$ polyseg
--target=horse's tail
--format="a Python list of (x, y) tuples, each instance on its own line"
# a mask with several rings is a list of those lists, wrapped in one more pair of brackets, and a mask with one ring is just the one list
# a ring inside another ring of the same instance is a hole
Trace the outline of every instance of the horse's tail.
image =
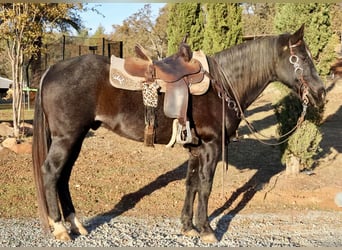
[(42, 106), (42, 97), (41, 99), (42, 92), (43, 82), (48, 70), (43, 74), (40, 83), (40, 88), (36, 96), (35, 105), (35, 109), (33, 123), (33, 135), (32, 150), (33, 170), (36, 189), (38, 204), (38, 211), (41, 222), (44, 230), (48, 230), (49, 226), (48, 219), (48, 210), (43, 180), (42, 173), (42, 166), (47, 156), (48, 151), (51, 144), (51, 138), (50, 131)]

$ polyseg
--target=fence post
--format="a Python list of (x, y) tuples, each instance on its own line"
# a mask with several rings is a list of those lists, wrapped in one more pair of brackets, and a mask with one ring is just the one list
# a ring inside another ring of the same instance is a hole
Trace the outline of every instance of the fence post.
[(118, 42), (120, 43), (120, 58), (123, 58), (123, 41)]
[(62, 60), (65, 60), (65, 38), (66, 40), (65, 35), (63, 35), (63, 39), (62, 50)]
[(102, 41), (102, 55), (105, 56), (105, 39), (103, 36)]

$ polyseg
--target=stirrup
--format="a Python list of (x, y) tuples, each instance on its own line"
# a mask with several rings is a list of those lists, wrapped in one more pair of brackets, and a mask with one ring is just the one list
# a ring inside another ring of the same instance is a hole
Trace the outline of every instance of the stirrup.
[(177, 143), (184, 144), (193, 142), (192, 141), (192, 136), (190, 128), (190, 124), (189, 121), (186, 121), (186, 123), (185, 127), (178, 123), (177, 133), (177, 137), (176, 139)]

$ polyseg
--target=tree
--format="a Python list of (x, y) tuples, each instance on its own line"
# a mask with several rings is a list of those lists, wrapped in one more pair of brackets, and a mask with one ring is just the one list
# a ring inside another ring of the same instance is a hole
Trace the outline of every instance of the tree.
[(124, 42), (124, 49), (123, 53), (124, 57), (130, 55), (134, 55), (134, 47), (136, 43), (141, 43), (147, 50), (156, 52), (160, 55), (160, 51), (155, 51), (160, 49), (160, 43), (164, 43), (166, 40), (161, 40), (162, 36), (159, 36), (159, 33), (155, 29), (155, 24), (154, 19), (152, 15), (151, 4), (146, 4), (143, 8), (126, 19), (124, 20), (122, 25), (113, 25), (114, 31), (110, 37), (111, 40), (122, 41)]
[(277, 9), (274, 23), (276, 31), (280, 33), (285, 32), (289, 32), (297, 29), (301, 24), (305, 23), (305, 39), (310, 49), (313, 58), (316, 63), (318, 71), (321, 75), (325, 75), (329, 73), (329, 71), (326, 66), (327, 59), (324, 64), (320, 64), (321, 58), (326, 52), (325, 50), (329, 44), (332, 34), (330, 16), (330, 10), (331, 4), (320, 4), (316, 3), (304, 4), (294, 4), (277, 4)]
[(81, 8), (82, 5), (68, 4), (51, 4), (43, 3), (39, 4), (29, 3), (6, 3), (0, 5), (0, 32), (2, 40), (5, 40), (7, 53), (9, 59), (11, 63), (13, 86), (13, 104), (12, 108), (13, 112), (13, 118), (14, 136), (18, 139), (20, 138), (19, 127), (21, 119), (22, 96), (24, 84), (24, 75), (23, 75), (25, 63), (29, 61), (32, 57), (36, 57), (40, 53), (44, 32), (58, 28), (64, 29), (71, 25), (75, 24), (71, 19), (78, 16), (69, 10)]
[[(334, 53), (327, 51), (331, 50), (331, 42), (332, 32), (330, 26), (330, 4), (313, 4), (278, 4), (275, 19), (275, 28), (280, 32), (296, 30), (301, 24), (305, 23), (305, 40), (308, 44), (313, 58), (321, 75), (325, 75), (327, 72), (325, 66), (328, 66), (329, 57)], [(288, 142), (282, 149), (282, 158), (286, 163), (286, 168), (291, 169), (293, 165), (302, 165), (294, 168), (298, 171), (301, 169), (311, 169), (313, 162), (312, 158), (316, 156), (320, 150), (319, 146), (322, 136), (318, 126), (321, 122), (323, 107), (317, 108), (309, 106), (307, 110), (306, 121), (297, 128), (296, 132), (290, 135)], [(289, 94), (275, 106), (281, 134), (288, 130), (283, 128), (293, 127), (295, 123), (291, 121), (289, 117), (299, 113), (302, 107), (301, 101)]]
[(91, 38), (102, 38), (106, 36), (105, 33), (105, 29), (103, 25), (101, 24), (100, 24), (93, 35), (92, 34)]
[(273, 27), (273, 21), (275, 13), (275, 3), (251, 3), (247, 4), (243, 4), (244, 10), (242, 17), (243, 29), (243, 35), (256, 35), (271, 34), (274, 32)]
[(242, 42), (242, 26), (241, 21), (242, 9), (239, 4), (223, 3), (219, 3), (211, 4), (212, 3), (203, 5), (205, 12), (206, 19), (205, 24), (204, 36), (202, 50), (207, 54), (212, 54)]
[(165, 5), (164, 7), (160, 9), (159, 14), (159, 15), (156, 20), (154, 27), (154, 33), (155, 39), (152, 40), (152, 45), (154, 49), (153, 49), (157, 54), (157, 56), (159, 60), (165, 57), (167, 52), (168, 39), (167, 34), (168, 18), (169, 10), (168, 5)]
[(204, 36), (204, 20), (203, 11), (200, 3), (176, 3), (170, 5), (167, 31), (168, 37), (168, 54), (172, 54), (178, 51), (178, 47), (181, 41), (187, 33), (189, 36), (186, 43), (194, 50), (198, 50), (201, 49)]
[(170, 6), (169, 14), (168, 33), (168, 53), (170, 54), (175, 53), (178, 49), (179, 43), (185, 34), (189, 34), (187, 41), (192, 50), (202, 50), (209, 55), (237, 44), (242, 41), (242, 26), (241, 21), (242, 9), (240, 4), (224, 3), (217, 3), (213, 4), (209, 3), (177, 3)]

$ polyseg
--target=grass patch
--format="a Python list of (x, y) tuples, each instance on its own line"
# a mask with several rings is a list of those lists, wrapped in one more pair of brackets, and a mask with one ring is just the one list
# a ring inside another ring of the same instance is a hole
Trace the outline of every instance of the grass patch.
[[(8, 122), (12, 122), (13, 120), (13, 112), (11, 106), (8, 104), (0, 104), (0, 122), (4, 122), (4, 121)], [(26, 109), (22, 111), (22, 113), (21, 117), (23, 121), (28, 121), (33, 120), (34, 114), (34, 109), (32, 108), (31, 107), (28, 111), (27, 107)]]

